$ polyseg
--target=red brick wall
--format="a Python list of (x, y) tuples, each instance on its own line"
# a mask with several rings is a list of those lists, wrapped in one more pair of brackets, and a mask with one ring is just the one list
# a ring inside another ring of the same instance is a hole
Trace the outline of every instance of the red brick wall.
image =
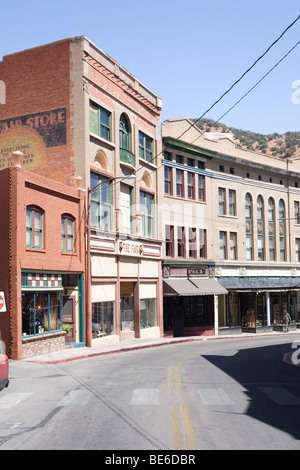
[(1, 261), (0, 266), (0, 291), (4, 291), (7, 310), (6, 312), (0, 312), (0, 329), (2, 337), (8, 349), (9, 343), (9, 291), (8, 287), (9, 283), (8, 278), (8, 266), (9, 254), (8, 250), (9, 242), (9, 233), (8, 226), (9, 222), (8, 217), (9, 212), (8, 193), (9, 182), (8, 181), (8, 175), (7, 171), (0, 171), (0, 202), (1, 212), (0, 235), (0, 257)]
[[(6, 91), (5, 104), (0, 104), (0, 168), (7, 166), (9, 156), (5, 149), (11, 148), (11, 141), (14, 145), (29, 144), (29, 148), (25, 149), (24, 153), (29, 157), (23, 165), (30, 170), (64, 183), (68, 182), (74, 171), (72, 158), (73, 156), (70, 121), (72, 112), (70, 108), (70, 95), (72, 91), (72, 85), (70, 81), (70, 40), (66, 40), (5, 56), (0, 64), (0, 79), (5, 83)], [(55, 145), (55, 132), (52, 136), (51, 147), (46, 136), (54, 130), (53, 119), (57, 119), (59, 110), (63, 110), (60, 118), (64, 120), (65, 126), (65, 132), (60, 126), (60, 132), (64, 133), (65, 141), (57, 140), (58, 145)], [(36, 166), (31, 162), (29, 167), (30, 157), (34, 152), (39, 154), (43, 167)], [(42, 137), (37, 131), (42, 131)]]
[[(84, 204), (85, 196), (84, 191), (66, 186), (23, 169), (14, 167), (10, 167), (0, 171), (0, 204), (3, 214), (2, 222), (0, 226), (0, 254), (1, 258), (0, 271), (0, 290), (5, 292), (7, 308), (7, 313), (0, 313), (0, 327), (7, 349), (8, 355), (13, 359), (21, 359), (22, 355), (21, 337), (22, 333), (21, 296), (21, 271), (25, 269), (48, 272), (85, 272), (85, 240), (84, 236), (85, 224)], [(31, 204), (40, 207), (44, 212), (44, 245), (42, 249), (26, 249), (26, 206)], [(61, 215), (66, 213), (72, 215), (75, 219), (75, 251), (71, 254), (64, 254), (61, 250)]]

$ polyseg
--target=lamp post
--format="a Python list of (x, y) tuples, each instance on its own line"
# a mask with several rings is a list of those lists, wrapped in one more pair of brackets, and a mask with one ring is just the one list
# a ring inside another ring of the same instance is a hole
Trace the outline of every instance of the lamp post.
[(122, 180), (135, 179), (136, 175), (132, 174), (124, 176), (108, 178), (107, 180), (102, 181), (94, 187), (92, 189), (88, 188), (87, 193), (87, 214), (86, 237), (86, 244), (87, 242), (86, 251), (86, 345), (91, 348), (92, 345), (92, 323), (91, 300), (91, 262), (90, 239), (91, 217), (91, 196), (92, 192), (100, 186), (106, 183), (118, 180)]

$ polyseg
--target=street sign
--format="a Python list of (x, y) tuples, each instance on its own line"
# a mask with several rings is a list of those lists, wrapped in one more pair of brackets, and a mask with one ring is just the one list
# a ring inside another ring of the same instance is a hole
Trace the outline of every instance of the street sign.
[(1, 292), (0, 290), (0, 312), (6, 312), (6, 308), (5, 297), (4, 292)]

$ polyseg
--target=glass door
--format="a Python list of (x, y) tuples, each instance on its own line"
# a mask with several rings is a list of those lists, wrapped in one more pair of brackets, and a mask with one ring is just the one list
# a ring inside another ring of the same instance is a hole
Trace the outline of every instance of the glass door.
[(63, 327), (65, 331), (67, 331), (66, 337), (66, 341), (75, 341), (75, 332), (76, 334), (75, 327), (75, 297), (70, 296), (68, 297), (64, 296), (63, 301)]

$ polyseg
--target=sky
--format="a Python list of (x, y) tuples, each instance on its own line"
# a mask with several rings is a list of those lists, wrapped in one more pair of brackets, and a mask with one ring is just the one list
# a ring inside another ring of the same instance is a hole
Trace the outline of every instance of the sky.
[[(299, 0), (288, 0), (277, 2), (270, 0), (232, 1), (216, 0), (212, 2), (201, 0), (87, 0), (52, 0), (48, 3), (37, 0), (0, 0), (0, 60), (8, 54), (74, 36), (85, 36), (93, 42), (162, 99), (162, 120), (184, 118), (206, 118), (221, 122), (230, 127), (266, 134), (300, 131), (300, 44), (282, 61), (283, 57), (300, 41), (300, 18), (256, 65), (214, 107), (213, 105), (254, 63), (300, 14)], [(240, 103), (234, 106), (253, 86), (255, 87)], [(266, 75), (259, 85), (254, 85)], [(274, 70), (269, 71), (280, 61)]]

